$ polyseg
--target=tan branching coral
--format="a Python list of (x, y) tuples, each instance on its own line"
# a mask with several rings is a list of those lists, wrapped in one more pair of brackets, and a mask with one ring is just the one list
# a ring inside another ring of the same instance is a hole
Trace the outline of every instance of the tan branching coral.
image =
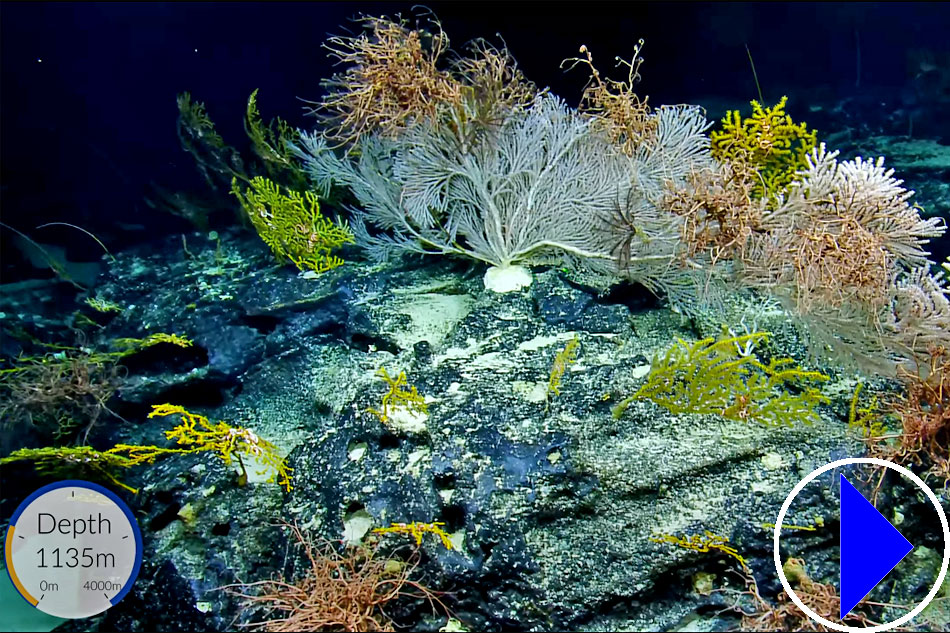
[(537, 87), (525, 78), (507, 48), (498, 48), (479, 38), (469, 46), (468, 55), (460, 57), (454, 61), (452, 69), (461, 86), (459, 103), (449, 103), (443, 114), (442, 122), (457, 139), (460, 153), (468, 153), (487, 131), (497, 130), (512, 113), (528, 108), (539, 93)]
[(950, 297), (941, 273), (930, 274), (926, 242), (945, 233), (945, 223), (939, 218), (922, 219), (918, 208), (907, 204), (914, 192), (906, 190), (879, 158), (875, 161), (860, 159), (838, 162), (836, 152), (827, 152), (823, 144), (807, 158), (808, 170), (802, 171), (776, 209), (768, 208), (762, 218), (761, 231), (753, 232), (740, 259), (738, 283), (767, 292), (782, 301), (794, 317), (807, 322), (808, 337), (815, 350), (832, 350), (839, 361), (892, 373), (895, 362), (925, 358), (929, 344), (950, 345)]
[(761, 229), (763, 205), (751, 197), (751, 186), (754, 170), (746, 163), (722, 163), (715, 167), (695, 170), (687, 176), (685, 186), (678, 187), (671, 182), (660, 203), (659, 207), (685, 219), (681, 226), (681, 238), (684, 248), (682, 256), (689, 260), (694, 260), (707, 253), (711, 264), (741, 255), (751, 235)]
[(428, 119), (444, 113), (446, 128), (456, 136), (463, 150), (467, 151), (482, 132), (499, 126), (510, 112), (528, 107), (538, 92), (534, 84), (527, 80), (506, 48), (498, 48), (482, 40), (476, 40), (469, 47), (468, 55), (459, 57), (444, 71), (439, 64), (449, 50), (449, 40), (435, 19), (430, 19), (426, 27), (410, 28), (405, 20), (394, 21), (388, 18), (363, 17), (364, 34), (354, 37), (332, 37), (324, 44), (331, 56), (348, 68), (325, 83), (330, 94), (314, 109), (326, 117), (329, 126), (328, 137), (342, 145), (352, 144), (365, 134), (376, 131), (388, 137), (398, 135), (414, 121)]
[(618, 57), (617, 65), (626, 67), (628, 72), (626, 80), (619, 81), (603, 77), (594, 65), (591, 53), (586, 45), (582, 45), (578, 51), (585, 57), (571, 58), (561, 63), (562, 68), (569, 64), (568, 71), (579, 65), (588, 65), (591, 74), (583, 93), (578, 110), (592, 117), (596, 123), (595, 127), (603, 130), (615, 146), (628, 156), (632, 156), (639, 146), (654, 139), (657, 133), (657, 119), (650, 116), (651, 112), (646, 97), (642, 99), (633, 91), (633, 85), (640, 80), (639, 69), (644, 60), (640, 55), (644, 42), (641, 38), (635, 48), (633, 58), (630, 62)]
[(87, 434), (103, 411), (107, 411), (106, 404), (122, 381), (123, 375), (114, 363), (83, 353), (58, 358), (49, 356), (21, 360), (15, 370), (0, 370), (0, 416), (3, 420), (4, 432), (10, 432), (20, 423), (25, 423), (57, 439), (71, 438), (78, 429), (84, 429), (83, 435)]
[(469, 55), (461, 57), (454, 62), (453, 69), (459, 79), (464, 85), (463, 94), (468, 94), (484, 111), (485, 123), (498, 125), (507, 113), (514, 110), (528, 107), (538, 93), (537, 87), (524, 76), (510, 52), (505, 48), (498, 48), (484, 40), (480, 39), (473, 42), (469, 47)]
[(944, 486), (950, 485), (950, 350), (941, 346), (932, 346), (929, 351), (929, 358), (912, 371), (902, 367), (898, 367), (898, 377), (904, 384), (904, 393), (886, 402), (888, 412), (900, 419), (901, 431), (897, 435), (880, 434), (869, 438), (869, 451), (873, 456), (907, 465), (911, 464), (924, 465), (930, 474), (943, 481)]
[(760, 248), (745, 258), (746, 272), (756, 284), (795, 289), (798, 312), (807, 313), (814, 304), (835, 308), (848, 300), (855, 299), (873, 308), (882, 305), (893, 285), (893, 278), (900, 268), (909, 269), (926, 263), (927, 252), (921, 247), (929, 238), (941, 235), (945, 229), (938, 219), (925, 220), (906, 202), (913, 193), (901, 187), (901, 181), (892, 178), (893, 170), (884, 170), (882, 161), (836, 161), (837, 152), (826, 152), (823, 145), (808, 158), (809, 167), (794, 184), (788, 198), (763, 220), (768, 233), (761, 235)]
[(795, 231), (795, 239), (789, 250), (795, 269), (799, 305), (807, 310), (811, 302), (818, 300), (830, 307), (836, 307), (851, 296), (870, 306), (879, 307), (886, 301), (888, 287), (891, 282), (892, 274), (882, 236), (876, 235), (852, 218), (841, 218), (836, 227), (827, 220), (810, 219), (807, 225)]
[(338, 36), (329, 38), (324, 45), (330, 55), (348, 68), (324, 83), (330, 92), (314, 110), (325, 115), (330, 127), (328, 136), (342, 144), (354, 143), (363, 135), (376, 130), (390, 136), (400, 132), (413, 118), (434, 116), (440, 104), (461, 102), (462, 85), (448, 73), (436, 67), (450, 43), (437, 21), (432, 20), (433, 33), (421, 28), (410, 29), (405, 20), (395, 21), (385, 17), (362, 17), (365, 32), (355, 37)]

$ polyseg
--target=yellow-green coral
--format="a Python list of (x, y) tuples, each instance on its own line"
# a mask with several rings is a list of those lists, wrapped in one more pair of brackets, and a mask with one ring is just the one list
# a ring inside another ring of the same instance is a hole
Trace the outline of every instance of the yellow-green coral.
[[(377, 415), (383, 423), (387, 423), (394, 409), (405, 410), (412, 414), (427, 414), (428, 410), (423, 396), (418, 393), (416, 387), (409, 385), (406, 373), (402, 371), (393, 379), (384, 368), (380, 368), (376, 374), (386, 382), (389, 388), (386, 394), (382, 395), (381, 410), (369, 408), (368, 412)], [(404, 389), (409, 386), (409, 390)]]
[[(801, 525), (787, 524), (783, 523), (782, 528), (783, 531), (787, 530), (794, 531), (804, 531), (813, 532), (817, 531), (820, 526), (816, 523), (815, 525)], [(774, 530), (776, 524), (772, 523), (762, 523), (761, 527), (766, 530)]]
[(102, 299), (98, 297), (87, 297), (84, 302), (96, 311), (103, 313), (114, 312), (118, 313), (122, 312), (122, 307), (118, 304), (110, 300)]
[(190, 412), (178, 405), (163, 404), (153, 406), (149, 418), (176, 414), (181, 415), (181, 423), (165, 433), (166, 439), (175, 440), (179, 448), (170, 448), (147, 445), (118, 444), (103, 452), (88, 446), (21, 449), (0, 460), (0, 465), (22, 460), (34, 461), (38, 471), (54, 474), (62, 471), (77, 470), (100, 474), (119, 486), (134, 493), (138, 491), (120, 481), (112, 474), (116, 469), (154, 463), (156, 459), (169, 455), (214, 452), (228, 465), (236, 458), (242, 470), (242, 481), (246, 482), (247, 474), (242, 456), (249, 458), (262, 467), (261, 474), (271, 472), (268, 482), (276, 482), (288, 491), (292, 489), (290, 477), (292, 472), (273, 444), (261, 438), (249, 429), (232, 426), (220, 421), (213, 424), (206, 417)]
[(192, 101), (190, 93), (184, 92), (178, 96), (177, 101), (180, 114), (185, 125), (194, 130), (201, 136), (211, 145), (217, 147), (223, 147), (223, 140), (215, 130), (214, 125), (207, 114), (204, 103)]
[(290, 189), (286, 194), (280, 192), (280, 187), (269, 179), (258, 176), (252, 179), (249, 187), (242, 193), (236, 178), (232, 180), (231, 193), (237, 197), (262, 240), (267, 244), (278, 258), (291, 260), (301, 271), (310, 270), (321, 273), (344, 264), (343, 260), (331, 253), (345, 244), (354, 242), (353, 234), (345, 222), (335, 223), (321, 215), (317, 196), (308, 190), (303, 195)]
[(96, 422), (101, 412), (110, 412), (107, 403), (123, 380), (117, 366), (126, 357), (159, 342), (168, 342), (182, 346), (192, 344), (178, 335), (159, 333), (143, 339), (121, 339), (112, 342), (120, 349), (110, 351), (37, 343), (51, 351), (39, 356), (22, 356), (11, 360), (11, 366), (0, 370), (0, 424), (7, 433), (18, 424), (27, 425), (42, 434), (62, 442), (84, 439), (75, 435), (79, 429), (89, 430)]
[(120, 348), (119, 355), (128, 355), (159, 344), (165, 343), (185, 348), (193, 346), (193, 342), (186, 338), (177, 334), (161, 333), (153, 333), (144, 338), (120, 338), (112, 341), (113, 346)]
[(10, 376), (32, 371), (38, 365), (48, 366), (61, 365), (65, 367), (77, 361), (90, 366), (100, 366), (117, 362), (124, 357), (160, 343), (168, 343), (182, 347), (188, 347), (194, 344), (190, 340), (177, 334), (155, 333), (144, 338), (121, 338), (113, 340), (111, 344), (119, 349), (115, 351), (106, 352), (92, 351), (82, 348), (45, 344), (44, 346), (58, 351), (41, 356), (22, 356), (15, 359), (12, 367), (0, 369), (0, 380), (5, 376)]
[(258, 88), (249, 96), (244, 123), (245, 130), (251, 142), (255, 152), (264, 162), (269, 174), (275, 176), (275, 170), (286, 170), (290, 177), (292, 185), (302, 187), (306, 185), (306, 180), (299, 169), (289, 157), (288, 144), (298, 140), (299, 132), (279, 117), (268, 125), (263, 124), (257, 105)]
[(117, 485), (133, 493), (137, 493), (137, 489), (131, 487), (118, 480), (114, 473), (117, 469), (131, 467), (137, 463), (116, 453), (98, 451), (88, 446), (76, 446), (72, 447), (55, 447), (25, 448), (15, 451), (8, 456), (0, 459), (0, 466), (17, 461), (33, 461), (37, 471), (43, 474), (59, 476), (73, 476), (77, 473), (85, 475), (100, 475)]
[(656, 543), (662, 543), (675, 545), (679, 547), (702, 553), (713, 551), (720, 551), (736, 559), (744, 569), (749, 570), (746, 560), (739, 554), (737, 550), (728, 544), (729, 540), (727, 537), (719, 536), (707, 530), (702, 536), (697, 534), (677, 536), (673, 534), (659, 533), (652, 536), (649, 540)]
[(654, 358), (646, 383), (614, 408), (614, 417), (618, 419), (633, 400), (649, 400), (675, 413), (717, 414), (729, 419), (754, 421), (767, 426), (793, 425), (795, 421), (809, 424), (818, 420), (817, 405), (828, 402), (828, 398), (812, 387), (804, 387), (796, 393), (790, 393), (783, 386), (799, 381), (824, 381), (829, 377), (817, 371), (807, 371), (795, 366), (792, 359), (771, 359), (766, 366), (751, 353), (746, 353), (750, 345), (769, 336), (765, 331), (720, 339), (707, 338), (692, 344), (680, 340), (661, 357)]
[(858, 383), (850, 403), (848, 424), (850, 428), (856, 428), (861, 429), (863, 435), (867, 438), (874, 438), (883, 436), (886, 432), (886, 428), (879, 410), (877, 396), (873, 396), (867, 406), (863, 407), (858, 407), (858, 401), (859, 395), (863, 387), (863, 383)]
[(816, 147), (817, 139), (815, 130), (808, 130), (805, 123), (795, 124), (784, 109), (788, 98), (784, 96), (774, 107), (764, 108), (755, 100), (750, 102), (753, 109), (752, 116), (743, 119), (739, 111), (729, 111), (722, 121), (723, 129), (711, 132), (711, 153), (717, 160), (747, 163), (755, 169), (759, 177), (752, 187), (753, 196), (766, 199), (771, 207), (777, 203), (779, 195), (784, 193), (799, 171), (807, 168), (806, 156)]
[(399, 534), (407, 534), (414, 538), (417, 546), (421, 545), (424, 534), (429, 533), (437, 535), (440, 539), (444, 547), (448, 550), (453, 550), (453, 545), (449, 536), (442, 528), (445, 524), (444, 522), (422, 523), (424, 522), (413, 522), (408, 524), (404, 523), (395, 523), (388, 527), (373, 529), (373, 533), (382, 534), (394, 533)]
[(567, 342), (564, 348), (557, 353), (549, 375), (548, 394), (560, 395), (560, 389), (563, 376), (569, 366), (575, 362), (579, 340), (575, 337)]
[(247, 473), (242, 455), (251, 459), (262, 467), (261, 473), (270, 472), (269, 482), (276, 482), (288, 491), (292, 489), (290, 477), (292, 471), (277, 451), (276, 447), (247, 428), (235, 427), (221, 421), (212, 424), (206, 417), (193, 413), (178, 405), (153, 405), (149, 418), (176, 414), (181, 416), (181, 423), (165, 433), (166, 438), (186, 448), (169, 448), (123, 444), (119, 444), (106, 452), (124, 456), (134, 464), (151, 463), (157, 458), (169, 454), (183, 454), (205, 452), (214, 452), (228, 465), (236, 458), (242, 472), (241, 480), (246, 483)]

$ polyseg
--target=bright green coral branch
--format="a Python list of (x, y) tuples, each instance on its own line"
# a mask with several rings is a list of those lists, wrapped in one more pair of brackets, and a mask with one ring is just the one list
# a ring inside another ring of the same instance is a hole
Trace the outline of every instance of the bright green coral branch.
[(249, 97), (244, 122), (244, 127), (255, 153), (260, 157), (269, 176), (289, 186), (293, 189), (304, 190), (307, 186), (307, 180), (301, 168), (291, 157), (289, 146), (299, 140), (300, 132), (278, 116), (267, 125), (262, 120), (257, 104), (258, 89), (255, 89)]
[(169, 344), (184, 348), (191, 347), (194, 342), (178, 334), (160, 333), (153, 333), (144, 338), (122, 338), (116, 339), (111, 343), (122, 351), (113, 353), (119, 356), (125, 356), (130, 355), (150, 347), (160, 344)]
[(255, 89), (249, 97), (244, 123), (246, 132), (253, 145), (255, 151), (263, 160), (277, 163), (285, 167), (294, 167), (287, 154), (287, 144), (297, 140), (300, 133), (279, 117), (269, 125), (264, 124), (257, 106), (257, 99), (258, 89)]
[(824, 381), (829, 377), (816, 371), (806, 371), (796, 366), (792, 359), (772, 359), (767, 366), (751, 354), (744, 353), (746, 345), (766, 338), (769, 333), (759, 332), (716, 340), (710, 337), (689, 345), (680, 339), (662, 358), (655, 358), (645, 384), (635, 393), (614, 408), (614, 417), (618, 419), (633, 400), (649, 400), (676, 414), (688, 413), (717, 414), (729, 419), (754, 421), (767, 426), (793, 425), (796, 421), (808, 424), (818, 420), (817, 405), (829, 400), (816, 389), (808, 386), (792, 394), (785, 386), (801, 381)]
[(223, 147), (223, 140), (216, 131), (213, 123), (207, 113), (203, 102), (192, 101), (190, 93), (184, 92), (178, 95), (177, 102), (180, 116), (184, 125), (193, 130), (196, 136), (204, 139), (208, 144), (218, 148)]
[(79, 473), (85, 476), (101, 475), (118, 486), (135, 494), (138, 490), (123, 483), (116, 477), (115, 472), (119, 469), (127, 468), (136, 465), (134, 461), (113, 453), (99, 451), (87, 446), (55, 447), (25, 448), (15, 451), (8, 456), (0, 459), (0, 466), (19, 461), (32, 461), (38, 472), (49, 475), (62, 476), (75, 476)]
[(302, 195), (290, 189), (286, 194), (281, 193), (279, 185), (264, 177), (256, 177), (251, 180), (251, 186), (242, 193), (236, 179), (232, 180), (232, 194), (237, 197), (262, 240), (267, 244), (278, 258), (291, 260), (300, 270), (310, 270), (321, 273), (343, 264), (343, 260), (331, 253), (345, 244), (354, 242), (353, 234), (345, 222), (335, 223), (322, 215), (316, 195), (308, 191)]

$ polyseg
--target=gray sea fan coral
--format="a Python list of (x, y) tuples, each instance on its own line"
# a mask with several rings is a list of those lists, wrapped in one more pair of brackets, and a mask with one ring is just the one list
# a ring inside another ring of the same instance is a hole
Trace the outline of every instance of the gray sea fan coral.
[(542, 95), (526, 111), (512, 114), (501, 126), (471, 147), (462, 147), (453, 128), (437, 118), (417, 123), (395, 140), (374, 135), (359, 144), (356, 159), (340, 158), (330, 153), (318, 135), (302, 135), (298, 151), (315, 183), (325, 188), (332, 182), (349, 188), (361, 205), (353, 211), (353, 225), (359, 242), (374, 258), (385, 259), (402, 252), (461, 255), (503, 268), (522, 263), (550, 262), (559, 256), (610, 259), (610, 238), (602, 222), (624, 181), (624, 163), (598, 135), (590, 133), (590, 124), (551, 95)]
[(950, 349), (950, 286), (944, 271), (931, 272), (928, 266), (920, 266), (897, 278), (888, 308), (882, 317), (882, 327), (894, 351), (894, 357), (921, 360), (927, 358), (932, 347), (942, 347)]
[(663, 275), (678, 286), (681, 275), (672, 270), (677, 248), (678, 219), (657, 209), (656, 203), (668, 183), (682, 180), (691, 168), (709, 160), (705, 130), (708, 126), (700, 108), (677, 106), (656, 110), (657, 134), (627, 157), (615, 149), (590, 122), (552, 95), (542, 93), (526, 110), (513, 112), (498, 128), (483, 135), (475, 145), (460, 142), (457, 125), (448, 125), (442, 117), (416, 123), (394, 140), (374, 135), (363, 139), (351, 159), (335, 156), (317, 134), (303, 134), (295, 150), (318, 188), (327, 189), (332, 183), (349, 187), (361, 206), (352, 210), (356, 240), (379, 260), (403, 253), (463, 255), (503, 270), (521, 264), (546, 263), (588, 269), (618, 278), (618, 243), (625, 238), (614, 221), (620, 206), (636, 207), (636, 237), (630, 238), (623, 269), (635, 280), (646, 280), (651, 288), (664, 290)]
[[(614, 239), (612, 250), (615, 259), (612, 263), (622, 277), (642, 284), (657, 294), (664, 294), (672, 306), (692, 313), (717, 304), (723, 291), (712, 262), (704, 266), (687, 265), (684, 245), (681, 237), (684, 219), (668, 211), (663, 204), (663, 198), (670, 190), (686, 186), (690, 174), (713, 166), (714, 162), (709, 153), (709, 142), (705, 132), (710, 125), (700, 107), (680, 105), (658, 107), (649, 117), (654, 121), (655, 134), (646, 137), (629, 155), (624, 157), (627, 181), (623, 190), (624, 195), (614, 207), (609, 221)], [(587, 261), (582, 263), (585, 268), (607, 275), (611, 273), (600, 261)]]

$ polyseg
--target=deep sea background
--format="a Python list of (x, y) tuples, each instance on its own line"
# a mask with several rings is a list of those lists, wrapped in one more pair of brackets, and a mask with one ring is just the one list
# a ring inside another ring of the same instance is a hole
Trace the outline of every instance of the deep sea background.
[[(260, 87), (258, 102), (265, 121), (277, 116), (308, 129), (316, 122), (305, 114), (302, 99), (317, 100), (323, 93), (319, 82), (334, 71), (321, 45), (328, 35), (343, 33), (355, 15), (412, 14), (412, 3), (79, 3), (5, 2), (0, 10), (0, 194), (2, 221), (43, 243), (63, 246), (70, 261), (98, 260), (102, 252), (96, 244), (65, 227), (34, 228), (46, 222), (72, 222), (98, 235), (113, 250), (190, 228), (185, 220), (152, 210), (142, 201), (156, 185), (170, 191), (202, 191), (206, 186), (175, 135), (176, 95), (185, 90), (204, 103), (226, 143), (245, 148), (242, 117), (248, 93)], [(950, 5), (943, 3), (708, 3), (700, 2), (554, 3), (432, 2), (427, 5), (439, 17), (456, 51), (475, 36), (505, 41), (528, 78), (576, 105), (587, 77), (581, 68), (566, 74), (558, 65), (587, 43), (601, 71), (610, 71), (615, 55), (629, 57), (638, 38), (646, 39), (639, 94), (648, 94), (652, 105), (686, 102), (704, 105), (714, 119), (727, 107), (744, 107), (757, 93), (745, 45), (751, 53), (767, 104), (789, 94), (788, 113), (822, 132), (821, 121), (809, 108), (859, 95), (871, 117), (924, 106), (934, 90), (945, 90), (950, 68), (930, 69), (922, 79), (918, 51), (924, 48), (937, 64), (950, 58)], [(16, 249), (8, 248), (12, 232), (0, 229), (3, 281), (52, 273), (26, 266)], [(946, 112), (935, 122), (931, 111), (931, 128), (915, 132), (929, 138), (950, 137)], [(945, 86), (934, 88), (931, 76), (942, 76)]]

